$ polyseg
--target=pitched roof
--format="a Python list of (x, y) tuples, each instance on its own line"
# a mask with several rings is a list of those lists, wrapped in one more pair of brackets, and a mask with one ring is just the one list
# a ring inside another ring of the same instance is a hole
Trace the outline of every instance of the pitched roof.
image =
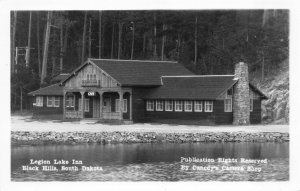
[(51, 79), (51, 82), (56, 82), (54, 83), (60, 82), (66, 79), (70, 74), (59, 74), (55, 76)]
[(148, 99), (192, 99), (213, 100), (217, 98), (220, 94), (234, 85), (238, 81), (234, 77), (234, 75), (216, 75), (206, 76), (163, 76), (162, 78), (163, 86), (156, 88), (149, 92), (150, 93), (143, 98)]
[(29, 92), (28, 95), (36, 96), (37, 95), (63, 95), (63, 89), (64, 87), (59, 85), (59, 83), (57, 83), (43, 88), (41, 88), (35, 91)]
[(122, 86), (156, 86), (161, 85), (161, 76), (168, 75), (193, 75), (193, 73), (187, 69), (182, 65), (176, 62), (162, 61), (152, 61), (130, 60), (121, 60), (99, 59), (88, 59), (93, 63), (100, 68), (106, 72), (112, 77), (118, 81)]

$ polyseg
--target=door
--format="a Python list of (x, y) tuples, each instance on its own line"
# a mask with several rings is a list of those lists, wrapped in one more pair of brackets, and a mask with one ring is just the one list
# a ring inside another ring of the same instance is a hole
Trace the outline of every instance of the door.
[(104, 98), (103, 101), (103, 112), (111, 112), (111, 99), (109, 98)]

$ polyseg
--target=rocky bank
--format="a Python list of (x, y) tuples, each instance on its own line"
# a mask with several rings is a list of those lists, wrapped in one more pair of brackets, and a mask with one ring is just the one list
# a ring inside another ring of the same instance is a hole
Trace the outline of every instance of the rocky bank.
[(194, 133), (173, 133), (137, 132), (38, 132), (13, 131), (11, 134), (11, 144), (50, 144), (65, 143), (63, 144), (88, 143), (110, 144), (119, 143), (158, 143), (162, 142), (173, 143), (185, 143), (208, 142), (285, 142), (289, 141), (289, 133), (267, 132), (250, 133), (246, 132), (216, 132)]

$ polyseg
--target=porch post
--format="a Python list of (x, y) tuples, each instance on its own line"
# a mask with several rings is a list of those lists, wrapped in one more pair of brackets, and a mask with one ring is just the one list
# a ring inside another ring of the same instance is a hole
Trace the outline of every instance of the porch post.
[(130, 122), (132, 119), (132, 92), (130, 92), (130, 105), (129, 103), (130, 111), (130, 117), (129, 115), (130, 118)]
[(67, 92), (63, 91), (63, 120), (67, 119), (66, 118), (66, 112), (65, 109), (66, 111), (65, 101), (66, 93)]
[(98, 92), (100, 96), (100, 105), (99, 114), (99, 118), (102, 119), (103, 117), (102, 118), (103, 104), (103, 92)]
[(119, 102), (120, 116), (120, 120), (123, 120), (123, 93), (121, 89), (118, 93), (119, 93)]
[(84, 116), (84, 102), (85, 104), (84, 100), (85, 98), (84, 97), (84, 93), (86, 92), (80, 92), (81, 94), (81, 102), (82, 108), (81, 106), (82, 111), (81, 109), (82, 114), (81, 112), (81, 117), (83, 120)]

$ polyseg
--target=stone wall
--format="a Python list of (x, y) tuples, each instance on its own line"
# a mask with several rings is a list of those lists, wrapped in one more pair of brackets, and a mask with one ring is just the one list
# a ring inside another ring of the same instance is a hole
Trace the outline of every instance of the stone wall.
[(289, 133), (265, 132), (256, 133), (238, 132), (217, 132), (195, 133), (165, 133), (143, 132), (144, 133), (136, 132), (96, 132), (98, 133), (90, 132), (33, 132), (15, 131), (11, 133), (11, 144), (58, 144), (60, 143), (65, 144), (88, 143), (110, 144), (117, 143), (158, 143), (162, 142), (175, 143), (185, 143), (208, 142), (284, 142), (289, 141)]
[(250, 124), (250, 101), (249, 88), (248, 65), (245, 63), (241, 62), (236, 64), (235, 69), (235, 78), (238, 78), (238, 82), (234, 85), (233, 104), (233, 124), (236, 125), (246, 125)]

